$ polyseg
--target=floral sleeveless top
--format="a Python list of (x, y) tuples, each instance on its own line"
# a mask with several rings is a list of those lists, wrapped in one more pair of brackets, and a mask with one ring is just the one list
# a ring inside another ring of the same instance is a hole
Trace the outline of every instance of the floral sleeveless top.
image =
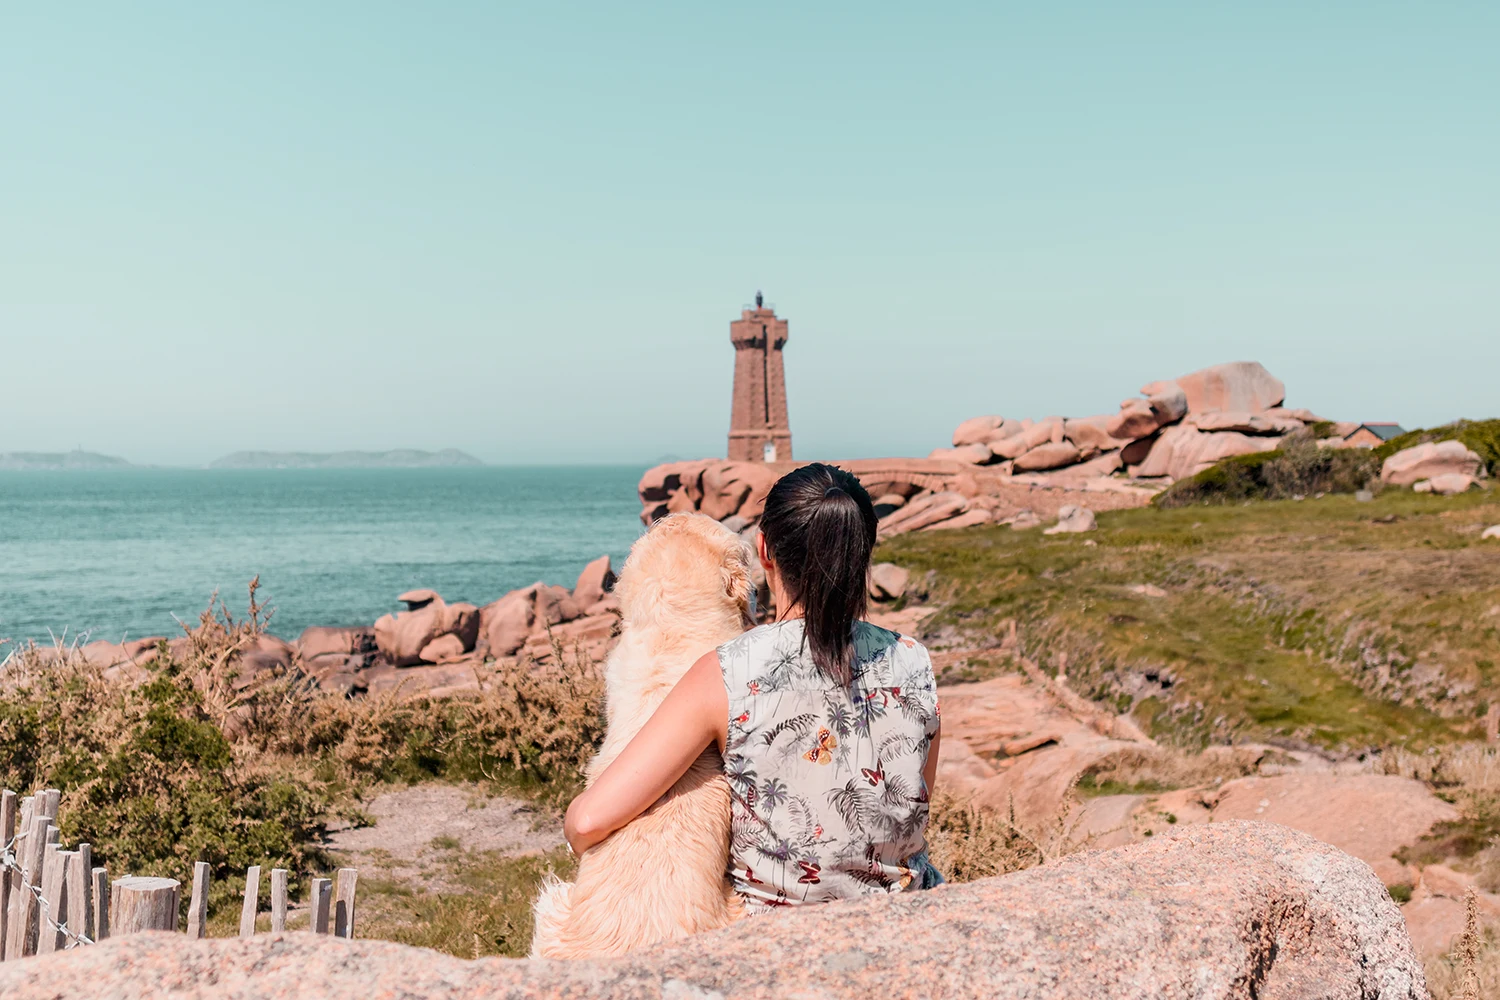
[(928, 888), (943, 880), (927, 860), (925, 835), (929, 806), (923, 772), (939, 721), (935, 682), (927, 649), (913, 640), (862, 621), (854, 624), (854, 664), (848, 688), (829, 681), (813, 661), (805, 645), (801, 619), (760, 626), (718, 648), (730, 712), (724, 766), (732, 791), (732, 838), (728, 874), (750, 910)]

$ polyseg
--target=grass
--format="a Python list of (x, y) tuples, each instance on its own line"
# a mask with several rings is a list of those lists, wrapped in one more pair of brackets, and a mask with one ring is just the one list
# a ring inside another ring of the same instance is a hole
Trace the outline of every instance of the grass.
[[(1055, 536), (1000, 527), (917, 533), (886, 541), (877, 555), (921, 573), (935, 571), (929, 638), (977, 647), (998, 645), (1014, 622), (1021, 652), (1053, 671), (1064, 654), (1070, 683), (1083, 694), (1133, 714), (1154, 736), (1181, 747), (1253, 738), (1351, 752), (1392, 745), (1422, 748), (1475, 737), (1487, 706), (1500, 695), (1495, 663), (1500, 642), (1500, 564), (1494, 543), (1478, 539), (1483, 526), (1500, 522), (1500, 505), (1487, 491), (1444, 499), (1392, 489), (1363, 504), (1351, 496), (1103, 513), (1095, 533)], [(1161, 598), (1140, 592), (1144, 584), (1167, 591)]]
[(456, 846), (448, 849), (439, 874), (445, 884), (444, 891), (413, 890), (407, 883), (386, 879), (360, 880), (360, 935), (434, 949), (467, 959), (492, 955), (524, 957), (529, 949), (532, 930), (530, 904), (548, 871), (570, 879), (576, 864), (564, 848), (545, 855), (514, 857), (491, 851), (481, 852), (466, 851)]

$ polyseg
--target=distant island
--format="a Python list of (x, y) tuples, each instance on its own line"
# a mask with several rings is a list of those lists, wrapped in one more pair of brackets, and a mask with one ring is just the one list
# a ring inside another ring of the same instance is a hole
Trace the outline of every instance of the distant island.
[(133, 468), (132, 464), (122, 458), (79, 450), (64, 453), (12, 452), (0, 452), (0, 471), (42, 471), (120, 469)]
[(434, 452), (411, 449), (398, 449), (386, 451), (345, 451), (330, 453), (239, 451), (211, 462), (210, 468), (221, 469), (321, 469), (344, 468), (416, 468), (482, 466), (483, 462), (457, 449), (445, 449)]

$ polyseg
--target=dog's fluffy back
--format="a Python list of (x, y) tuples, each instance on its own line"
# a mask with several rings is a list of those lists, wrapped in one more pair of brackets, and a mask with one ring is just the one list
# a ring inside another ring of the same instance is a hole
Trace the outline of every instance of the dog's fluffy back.
[[(574, 884), (549, 879), (536, 903), (532, 957), (556, 958), (619, 954), (645, 945), (723, 926), (739, 916), (739, 903), (725, 880), (729, 838), (729, 790), (716, 749), (709, 747), (665, 796), (639, 817), (582, 856)], [(635, 543), (615, 587), (622, 609), (623, 631), (605, 666), (607, 731), (603, 745), (587, 770), (590, 783), (616, 758), (697, 658), (753, 625), (748, 549), (738, 537), (704, 515), (680, 514), (663, 519)]]

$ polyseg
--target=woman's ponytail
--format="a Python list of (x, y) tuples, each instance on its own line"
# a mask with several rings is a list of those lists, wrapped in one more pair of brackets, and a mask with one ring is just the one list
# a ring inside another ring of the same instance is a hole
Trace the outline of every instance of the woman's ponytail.
[(869, 494), (851, 473), (815, 462), (781, 478), (769, 492), (760, 525), (768, 547), (790, 598), (803, 609), (805, 639), (814, 662), (828, 677), (847, 680), (852, 663), (853, 623), (865, 615), (867, 600), (867, 575), (876, 533), (876, 518)]

